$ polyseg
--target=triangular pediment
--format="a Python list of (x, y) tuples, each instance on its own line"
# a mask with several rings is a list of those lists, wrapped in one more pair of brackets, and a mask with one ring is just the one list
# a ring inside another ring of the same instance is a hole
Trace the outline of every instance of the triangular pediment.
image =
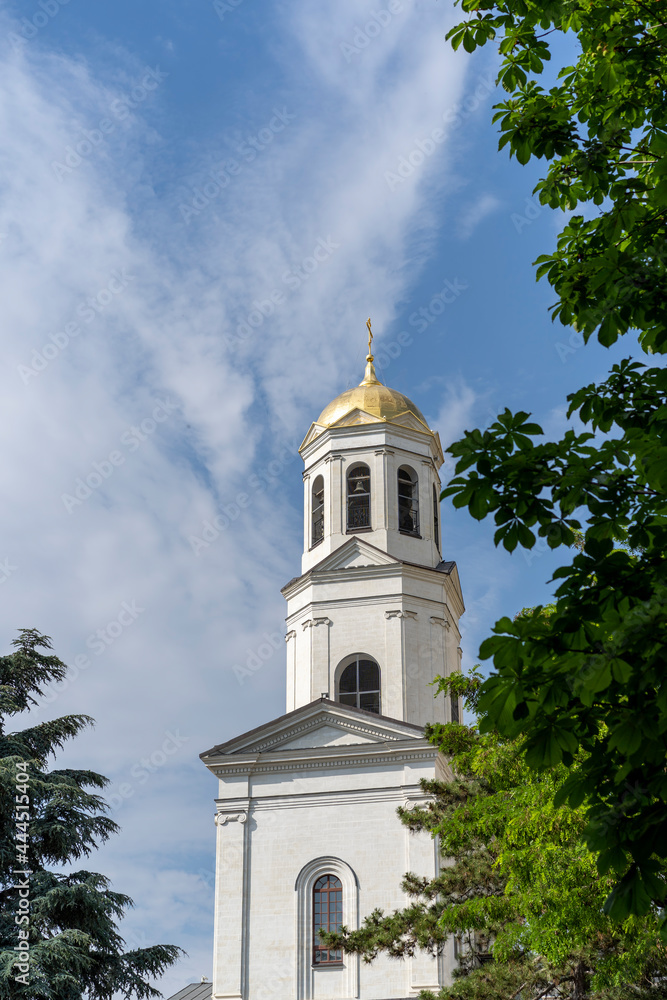
[(299, 726), (294, 730), (270, 739), (267, 744), (262, 744), (266, 750), (283, 750), (345, 745), (354, 745), (385, 742), (381, 735), (365, 726), (361, 727), (357, 726), (352, 729), (348, 726), (334, 723), (330, 720), (313, 720), (310, 724)]
[(313, 572), (324, 572), (349, 568), (397, 565), (398, 560), (358, 536), (354, 536), (321, 561), (314, 567)]
[(414, 725), (350, 707), (324, 698), (305, 706), (202, 754), (202, 759), (209, 765), (222, 758), (229, 759), (230, 755), (262, 754), (304, 749), (390, 743), (423, 738), (423, 730)]
[(370, 423), (387, 422), (386, 418), (379, 417), (359, 408), (354, 408), (344, 415), (338, 420), (328, 426), (335, 427), (355, 426), (357, 425)]
[(327, 428), (323, 425), (312, 423), (304, 439), (299, 447), (299, 453), (309, 444), (323, 433)]

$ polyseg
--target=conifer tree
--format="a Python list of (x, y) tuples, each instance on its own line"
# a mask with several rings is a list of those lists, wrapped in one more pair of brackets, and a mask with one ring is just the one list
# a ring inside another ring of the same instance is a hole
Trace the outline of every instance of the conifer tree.
[(13, 644), (16, 651), (0, 658), (0, 999), (22, 1000), (109, 1000), (113, 996), (145, 998), (161, 995), (148, 981), (161, 975), (180, 956), (181, 949), (167, 944), (126, 951), (116, 923), (133, 900), (111, 889), (107, 877), (85, 869), (72, 870), (72, 865), (84, 858), (119, 828), (107, 815), (108, 807), (100, 793), (109, 780), (94, 771), (74, 769), (47, 770), (50, 756), (93, 722), (87, 715), (69, 715), (15, 732), (8, 731), (8, 720), (36, 705), (46, 683), (62, 680), (68, 668), (51, 651), (51, 639), (32, 629), (23, 629)]

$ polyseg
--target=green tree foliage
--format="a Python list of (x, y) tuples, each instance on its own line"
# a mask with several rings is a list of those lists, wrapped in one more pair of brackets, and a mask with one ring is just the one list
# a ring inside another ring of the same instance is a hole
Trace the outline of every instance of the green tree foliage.
[[(161, 975), (180, 956), (180, 948), (164, 945), (126, 951), (116, 924), (132, 901), (129, 897), (112, 891), (106, 877), (86, 870), (71, 871), (71, 867), (119, 828), (106, 814), (108, 807), (99, 793), (109, 781), (94, 771), (69, 769), (47, 770), (48, 757), (93, 721), (85, 715), (70, 715), (15, 732), (7, 732), (7, 719), (30, 709), (48, 682), (62, 680), (68, 668), (52, 653), (50, 639), (33, 630), (21, 630), (12, 654), (0, 657), (0, 998), (23, 1000), (109, 1000), (116, 993), (126, 997), (146, 998), (161, 995), (147, 980)], [(29, 955), (29, 970), (21, 956)]]
[[(600, 875), (581, 835), (586, 820), (582, 809), (553, 803), (554, 795), (581, 762), (575, 761), (569, 770), (563, 763), (540, 775), (525, 763), (522, 738), (508, 739), (493, 731), (480, 735), (476, 728), (452, 724), (428, 727), (430, 739), (450, 758), (454, 773), (450, 782), (423, 782), (423, 789), (433, 797), (429, 806), (399, 811), (405, 826), (439, 836), (444, 863), (440, 874), (433, 881), (408, 874), (402, 886), (412, 899), (405, 909), (386, 916), (380, 909), (369, 916), (358, 931), (327, 935), (329, 942), (372, 961), (381, 952), (401, 958), (421, 948), (436, 954), (453, 935), (458, 943), (459, 965), (453, 985), (440, 991), (441, 1000), (535, 1000), (542, 995), (594, 1000), (644, 1000), (667, 996), (667, 950), (660, 944), (657, 916), (629, 917), (619, 925), (603, 912), (603, 904), (612, 882), (610, 875)], [(457, 675), (441, 682), (441, 689), (454, 688), (475, 708), (480, 678), (467, 679)]]
[[(486, 431), (471, 430), (449, 450), (457, 459), (456, 476), (443, 493), (478, 519), (494, 516), (496, 545), (531, 548), (539, 535), (554, 549), (572, 544), (574, 532), (584, 531), (584, 548), (558, 570), (555, 611), (548, 623), (537, 611), (514, 621), (503, 617), (480, 651), (496, 668), (481, 692), (482, 731), (525, 736), (526, 762), (536, 770), (570, 764), (577, 755), (582, 762), (558, 794), (575, 807), (587, 803), (586, 842), (599, 856), (599, 873), (616, 877), (606, 908), (618, 920), (663, 904), (666, 894), (667, 822), (667, 371), (664, 367), (627, 360), (613, 367), (603, 384), (587, 386), (569, 396), (569, 417), (579, 418), (583, 431), (568, 430), (560, 441), (547, 441), (528, 413), (505, 411)], [(468, 18), (448, 33), (453, 45), (469, 52), (495, 39), (502, 57), (498, 80), (509, 96), (495, 107), (501, 142), (520, 163), (542, 157), (550, 165), (535, 189), (544, 205), (577, 213), (568, 218), (554, 251), (538, 258), (537, 278), (545, 277), (557, 293), (553, 317), (608, 346), (626, 333), (637, 333), (642, 350), (653, 355), (667, 352), (667, 7), (651, 0), (460, 0)], [(540, 86), (553, 39), (571, 37), (577, 62), (560, 68), (553, 87)]]

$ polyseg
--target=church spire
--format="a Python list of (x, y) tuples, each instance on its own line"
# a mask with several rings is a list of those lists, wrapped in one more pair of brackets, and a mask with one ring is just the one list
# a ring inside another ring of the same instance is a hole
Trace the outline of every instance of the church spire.
[(374, 357), (372, 353), (372, 342), (373, 336), (370, 316), (367, 321), (367, 325), (369, 337), (368, 342), (368, 354), (366, 358), (366, 367), (364, 377), (360, 385), (381, 385), (376, 376), (374, 365)]

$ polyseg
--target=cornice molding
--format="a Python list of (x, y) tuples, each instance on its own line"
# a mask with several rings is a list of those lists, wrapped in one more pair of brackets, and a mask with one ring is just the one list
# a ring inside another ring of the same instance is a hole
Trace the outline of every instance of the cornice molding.
[(382, 756), (370, 757), (365, 756), (358, 759), (340, 758), (333, 760), (312, 759), (307, 761), (302, 760), (298, 762), (298, 767), (291, 761), (280, 763), (254, 764), (238, 767), (214, 766), (210, 768), (219, 778), (228, 775), (254, 773), (272, 773), (314, 769), (321, 770), (325, 768), (332, 769), (339, 767), (353, 767), (364, 768), (369, 765), (386, 763), (390, 760), (398, 763), (417, 760), (428, 760), (435, 761), (438, 752), (423, 752), (406, 752), (399, 754), (386, 754)]
[[(252, 800), (252, 809), (253, 815), (274, 811), (278, 809), (325, 807), (348, 805), (370, 805), (381, 802), (412, 803), (411, 791), (406, 791), (406, 786), (398, 785), (380, 788), (333, 789), (317, 792), (299, 792), (280, 795), (255, 795)], [(419, 787), (414, 785), (414, 795), (419, 797)], [(430, 801), (427, 797), (424, 802)]]
[(297, 626), (300, 618), (305, 614), (311, 617), (315, 611), (325, 609), (330, 612), (351, 607), (377, 607), (395, 604), (399, 600), (404, 599), (420, 606), (419, 614), (430, 614), (436, 617), (443, 617), (434, 613), (442, 610), (442, 602), (436, 599), (416, 595), (410, 592), (401, 593), (394, 593), (366, 596), (362, 595), (350, 597), (332, 597), (325, 599), (311, 600), (303, 604), (286, 619), (288, 625)]
[[(444, 600), (438, 600), (439, 605), (445, 603), (451, 587), (450, 577), (432, 568), (396, 559), (395, 561), (385, 561), (357, 566), (349, 566), (330, 568), (312, 568), (288, 583), (281, 591), (287, 602), (295, 600), (299, 595), (323, 584), (339, 584), (346, 587), (353, 582), (382, 578), (389, 580), (403, 580), (402, 590), (408, 581), (416, 580), (433, 585), (442, 592)], [(343, 543), (326, 558), (332, 557), (347, 543)], [(464, 609), (461, 603), (461, 615)]]

